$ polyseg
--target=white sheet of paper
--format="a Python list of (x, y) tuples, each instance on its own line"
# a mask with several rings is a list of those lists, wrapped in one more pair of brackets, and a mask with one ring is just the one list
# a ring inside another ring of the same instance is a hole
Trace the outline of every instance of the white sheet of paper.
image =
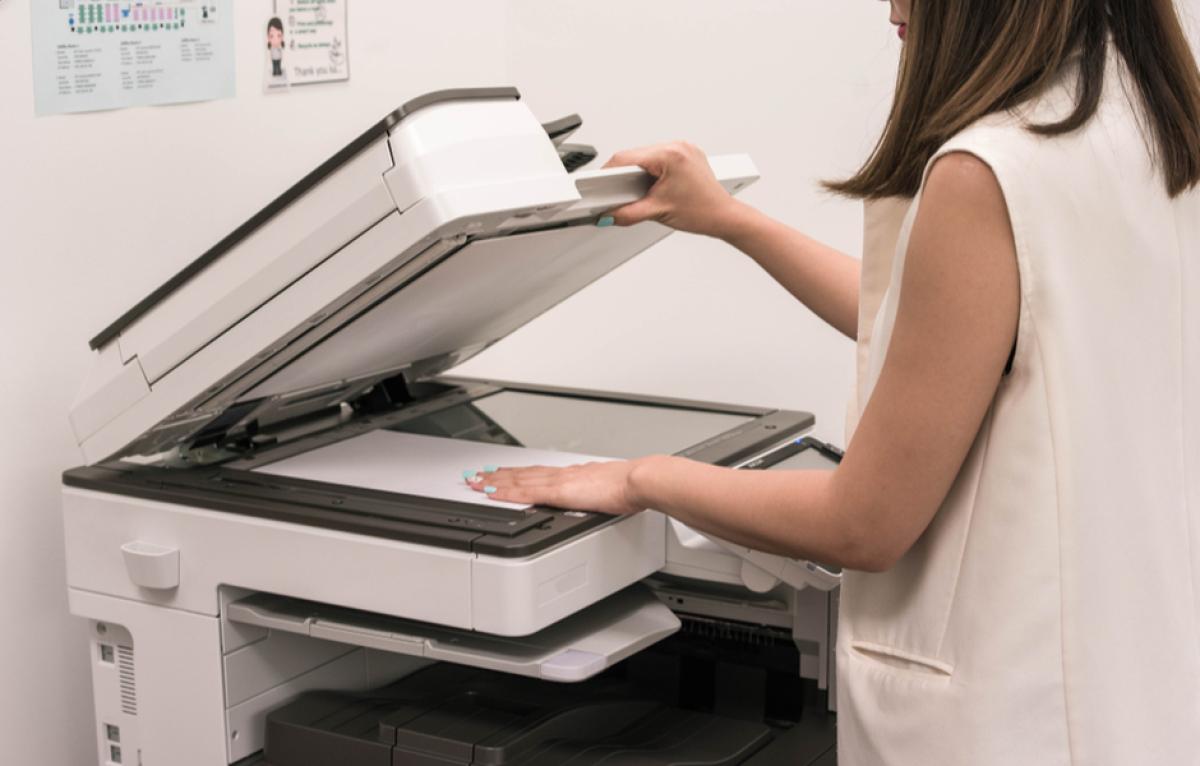
[(273, 463), (255, 470), (262, 473), (461, 502), (520, 509), (529, 505), (493, 501), (467, 486), (462, 475), (465, 470), (481, 470), (486, 466), (515, 467), (537, 465), (561, 467), (587, 462), (606, 461), (612, 459), (565, 452), (552, 451), (379, 430)]

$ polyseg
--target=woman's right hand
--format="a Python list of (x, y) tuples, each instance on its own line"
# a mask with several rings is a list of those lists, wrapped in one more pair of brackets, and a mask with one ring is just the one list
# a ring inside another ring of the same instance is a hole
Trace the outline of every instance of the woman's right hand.
[(604, 167), (639, 166), (657, 179), (645, 197), (609, 213), (615, 223), (627, 226), (651, 219), (675, 229), (719, 238), (746, 254), (805, 305), (851, 340), (857, 337), (860, 261), (819, 242), (733, 198), (720, 184), (702, 151), (687, 143), (677, 142), (617, 153)]
[(741, 205), (721, 185), (714, 174), (703, 151), (688, 143), (674, 142), (665, 144), (619, 152), (606, 163), (605, 167), (638, 166), (656, 178), (655, 182), (646, 197), (610, 212), (616, 224), (626, 226), (649, 220), (656, 221), (677, 230), (728, 239)]

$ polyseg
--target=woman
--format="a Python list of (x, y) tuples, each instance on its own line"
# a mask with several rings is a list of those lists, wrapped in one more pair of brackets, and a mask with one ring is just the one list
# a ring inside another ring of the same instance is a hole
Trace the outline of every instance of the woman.
[(878, 147), (859, 173), (831, 188), (869, 201), (861, 279), (857, 262), (733, 200), (720, 189), (698, 150), (678, 144), (622, 153), (611, 164), (638, 164), (659, 178), (647, 197), (613, 214), (622, 226), (649, 219), (726, 240), (753, 258), (802, 302), (859, 344), (858, 413), (844, 461), (835, 472), (737, 472), (667, 457), (557, 469), (505, 469), (471, 480), (495, 499), (625, 513), (653, 507), (705, 531), (757, 548), (845, 566), (838, 651), (841, 764), (1200, 764), (1200, 77), (1169, 0), (892, 0), (892, 20), (906, 39), (894, 108)]

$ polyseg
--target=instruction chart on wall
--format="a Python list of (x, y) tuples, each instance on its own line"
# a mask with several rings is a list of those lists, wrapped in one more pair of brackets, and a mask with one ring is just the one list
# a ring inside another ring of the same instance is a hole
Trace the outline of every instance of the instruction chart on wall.
[(122, 0), (118, 2), (93, 2), (82, 0), (35, 0), (31, 3), (33, 40), (35, 105), (39, 115), (81, 112), (155, 104), (179, 103), (232, 97), (235, 91), (234, 33), (232, 0)]
[(349, 79), (346, 10), (347, 0), (270, 0), (261, 30), (264, 43), (264, 88), (267, 92), (286, 89), (292, 86)]

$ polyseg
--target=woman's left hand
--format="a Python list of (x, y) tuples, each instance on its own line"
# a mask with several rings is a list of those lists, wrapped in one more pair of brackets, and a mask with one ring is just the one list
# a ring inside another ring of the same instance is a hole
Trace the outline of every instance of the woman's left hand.
[(538, 466), (519, 468), (500, 468), (494, 471), (479, 472), (465, 480), (470, 487), (496, 501), (552, 506), (560, 509), (591, 511), (617, 515), (631, 514), (644, 510), (630, 495), (630, 477), (636, 461), (590, 462), (564, 468)]

